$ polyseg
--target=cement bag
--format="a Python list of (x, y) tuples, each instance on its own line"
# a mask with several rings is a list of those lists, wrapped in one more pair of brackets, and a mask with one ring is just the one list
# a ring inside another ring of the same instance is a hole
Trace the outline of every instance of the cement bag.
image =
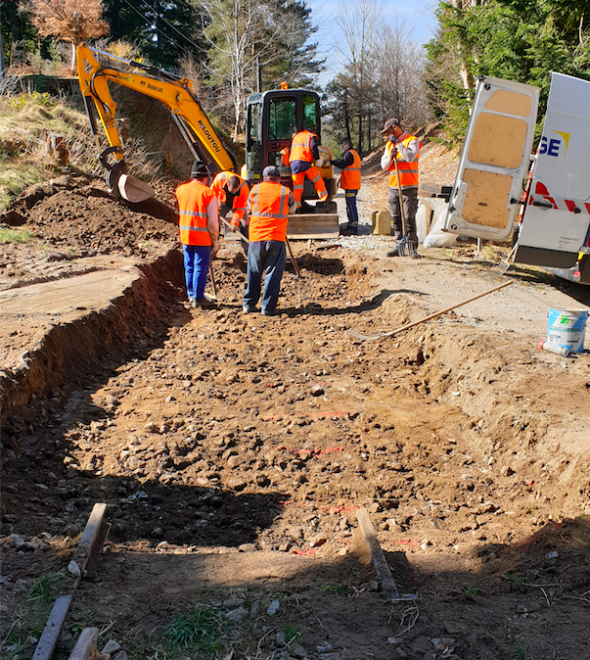
[(423, 242), (424, 248), (441, 247), (451, 247), (456, 241), (459, 235), (451, 233), (443, 232), (442, 229), (447, 212), (448, 204), (444, 199), (434, 198), (429, 198), (427, 203), (431, 204), (434, 211), (431, 228)]
[(416, 226), (419, 243), (423, 244), (430, 228), (431, 220), (433, 213), (433, 209), (431, 204), (432, 198), (428, 198), (424, 199), (420, 199), (416, 216)]

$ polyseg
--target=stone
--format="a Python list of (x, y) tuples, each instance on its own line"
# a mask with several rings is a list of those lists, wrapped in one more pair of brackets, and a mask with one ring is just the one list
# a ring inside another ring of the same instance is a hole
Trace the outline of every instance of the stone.
[(255, 619), (259, 616), (261, 609), (261, 605), (260, 601), (257, 599), (252, 602), (250, 610), (250, 617), (251, 619)]
[(240, 607), (230, 611), (226, 614), (226, 618), (234, 623), (238, 623), (244, 620), (248, 616), (248, 612), (244, 607)]
[(293, 641), (289, 646), (289, 654), (296, 658), (302, 659), (308, 656), (306, 649), (301, 645)]
[(325, 536), (321, 535), (317, 535), (310, 540), (310, 546), (311, 548), (315, 548), (319, 547), (327, 542), (327, 538)]
[(17, 534), (11, 534), (9, 538), (10, 538), (10, 546), (16, 549), (20, 549), (24, 547), (25, 543), (24, 538), (21, 536)]
[(245, 598), (240, 596), (236, 594), (232, 594), (227, 598), (223, 600), (223, 606), (230, 609), (235, 609), (243, 606), (245, 602)]
[(272, 615), (276, 613), (279, 609), (280, 605), (280, 601), (278, 600), (273, 600), (270, 604), (267, 609), (267, 614)]
[(320, 396), (324, 394), (324, 388), (321, 386), (316, 384), (312, 386), (310, 390), (312, 395), (316, 397)]
[(322, 642), (324, 643), (320, 644), (316, 647), (317, 652), (321, 654), (330, 652), (332, 649), (331, 644), (327, 642)]
[(279, 631), (276, 636), (276, 640), (277, 646), (281, 648), (286, 646), (287, 642), (286, 641), (286, 636), (284, 631)]
[(77, 562), (73, 560), (71, 560), (68, 565), (68, 572), (76, 578), (80, 578), (81, 576), (81, 571), (79, 566)]

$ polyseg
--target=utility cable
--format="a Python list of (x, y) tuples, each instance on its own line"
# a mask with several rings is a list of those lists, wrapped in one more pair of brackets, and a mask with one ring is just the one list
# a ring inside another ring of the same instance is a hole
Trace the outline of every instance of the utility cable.
[[(140, 0), (155, 13), (156, 17), (161, 19), (165, 23), (198, 50), (202, 50), (202, 47), (198, 45), (181, 32), (176, 28), (160, 14), (158, 13), (156, 9), (144, 0)], [(145, 20), (149, 24), (153, 22), (149, 19), (127, 0), (123, 0), (126, 4)], [(154, 26), (157, 32), (164, 37), (171, 40), (175, 45), (182, 49), (182, 47), (172, 38), (168, 35), (164, 34), (157, 26)]]

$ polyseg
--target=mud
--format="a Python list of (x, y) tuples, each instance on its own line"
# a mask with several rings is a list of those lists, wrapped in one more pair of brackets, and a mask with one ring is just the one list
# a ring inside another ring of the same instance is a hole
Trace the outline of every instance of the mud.
[[(386, 245), (362, 252), (310, 243), (294, 245), (303, 280), (287, 269), (277, 317), (241, 313), (246, 268), (237, 243), (226, 243), (214, 265), (221, 304), (217, 311), (187, 310), (179, 284), (180, 262), (171, 256), (176, 234), (169, 210), (131, 210), (89, 186), (36, 199), (22, 225), (47, 242), (49, 255), (73, 248), (82, 259), (132, 257), (145, 275), (102, 311), (89, 313), (61, 327), (57, 315), (50, 331), (20, 327), (18, 336), (3, 335), (2, 350), (18, 353), (33, 345), (39, 331), (44, 336), (27, 371), (5, 366), (5, 401), (11, 401), (2, 430), (2, 572), (6, 619), (13, 622), (35, 580), (66, 565), (94, 502), (107, 501), (111, 539), (95, 574), (81, 584), (57, 654), (65, 658), (81, 625), (113, 626), (110, 634), (138, 658), (168, 652), (161, 630), (171, 615), (185, 605), (203, 602), (229, 613), (238, 601), (248, 609), (248, 617), (224, 628), (222, 648), (241, 657), (269, 658), (278, 651), (275, 632), (296, 626), (310, 658), (322, 657), (316, 648), (326, 642), (343, 658), (582, 658), (587, 651), (590, 577), (590, 352), (566, 359), (537, 350), (548, 306), (588, 304), (587, 291), (559, 290), (527, 273), (514, 272), (508, 289), (392, 338), (364, 343), (347, 332), (349, 328), (368, 335), (404, 324), (499, 283), (467, 261), (449, 264), (434, 250), (418, 262), (383, 258)], [(401, 593), (418, 595), (410, 604), (386, 604), (355, 540), (356, 508), (367, 507)], [(7, 250), (11, 269), (11, 295), (45, 275), (35, 247)], [(9, 535), (18, 534), (38, 548), (17, 548)], [(279, 613), (268, 615), (265, 608), (278, 597)], [(25, 261), (34, 260), (37, 270), (29, 276)], [(56, 262), (46, 258), (47, 278)], [(0, 326), (16, 322), (3, 314)]]

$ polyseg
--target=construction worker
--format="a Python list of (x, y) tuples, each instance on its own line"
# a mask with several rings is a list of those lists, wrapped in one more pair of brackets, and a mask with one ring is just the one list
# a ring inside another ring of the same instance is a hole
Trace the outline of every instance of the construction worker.
[(295, 209), (295, 201), (293, 193), (286, 187), (280, 184), (280, 173), (276, 166), (268, 166), (263, 171), (263, 181), (252, 188), (248, 201), (250, 241), (247, 269), (247, 284), (243, 299), (243, 309), (245, 313), (254, 312), (261, 293), (261, 279), (264, 273), (264, 288), (261, 305), (261, 314), (268, 316), (274, 315), (279, 297), (280, 285), (286, 262), (286, 242), (288, 214)]
[(289, 154), (289, 163), (291, 167), (293, 186), (293, 193), (297, 209), (301, 209), (301, 200), (303, 192), (305, 177), (307, 177), (313, 184), (321, 202), (328, 200), (328, 194), (326, 190), (324, 182), (315, 164), (316, 161), (320, 159), (318, 148), (318, 139), (311, 126), (306, 126), (303, 131), (298, 132), (293, 137)]
[(212, 252), (216, 253), (218, 249), (218, 203), (215, 194), (207, 185), (208, 173), (206, 164), (201, 161), (195, 161), (191, 173), (191, 181), (177, 187), (175, 194), (178, 201), (180, 240), (183, 245), (185, 274), (188, 297), (192, 307), (210, 308), (215, 306), (214, 302), (205, 297), (205, 290)]
[[(224, 170), (216, 175), (211, 185), (211, 189), (216, 195), (219, 202), (219, 214), (221, 218), (227, 218), (227, 215), (232, 211), (231, 225), (235, 231), (239, 231), (246, 238), (248, 238), (247, 220), (245, 216), (249, 191), (248, 185), (241, 176)], [(247, 255), (248, 243), (242, 240), (242, 247)]]
[(386, 255), (392, 257), (403, 255), (403, 229), (401, 220), (398, 184), (395, 166), (396, 160), (400, 178), (406, 235), (406, 240), (413, 248), (409, 253), (417, 256), (418, 239), (415, 218), (418, 206), (418, 180), (419, 156), (421, 144), (417, 138), (403, 130), (397, 118), (391, 118), (385, 122), (384, 129), (380, 132), (386, 141), (386, 146), (381, 161), (381, 168), (390, 172), (389, 183), (388, 208), (391, 214), (396, 245), (397, 246)]
[(350, 235), (358, 235), (358, 213), (356, 201), (357, 194), (361, 184), (361, 160), (359, 155), (353, 148), (351, 140), (345, 140), (342, 145), (343, 156), (342, 160), (332, 160), (331, 164), (341, 169), (340, 186), (345, 192), (346, 208), (348, 221), (348, 225), (340, 231), (341, 234)]

